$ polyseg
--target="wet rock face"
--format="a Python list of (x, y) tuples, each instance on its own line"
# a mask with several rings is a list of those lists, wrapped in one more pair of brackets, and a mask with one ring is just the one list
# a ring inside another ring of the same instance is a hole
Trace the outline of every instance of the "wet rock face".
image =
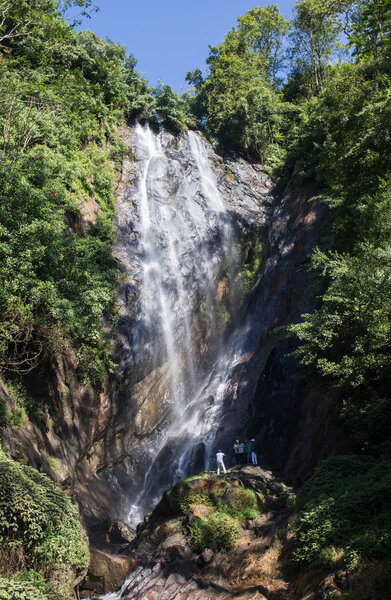
[[(124, 161), (122, 178), (118, 189), (115, 255), (124, 273), (124, 282), (118, 293), (120, 323), (114, 359), (120, 364), (107, 393), (110, 408), (103, 436), (91, 453), (95, 486), (103, 485), (113, 499), (112, 514), (134, 524), (155, 505), (162, 492), (181, 476), (213, 467), (216, 448), (223, 447), (228, 465), (233, 463), (232, 441), (254, 437), (260, 464), (282, 471), (294, 481), (303, 481), (322, 458), (345, 447), (343, 437), (332, 423), (334, 398), (324, 399), (297, 379), (297, 361), (287, 356), (294, 346), (278, 328), (298, 319), (303, 312), (312, 310), (313, 287), (305, 266), (315, 245), (319, 244), (329, 219), (326, 207), (307, 200), (318, 191), (292, 184), (281, 197), (277, 195), (268, 176), (260, 168), (241, 159), (222, 160), (198, 134), (190, 133), (175, 137), (164, 131), (157, 134), (144, 130), (126, 129), (122, 134), (134, 157)], [(89, 511), (89, 500), (84, 492), (85, 512)]]
[(313, 312), (316, 289), (306, 269), (311, 252), (316, 245), (322, 246), (322, 236), (327, 232), (330, 216), (325, 206), (309, 199), (316, 194), (317, 190), (295, 184), (289, 186), (281, 198), (275, 201), (269, 217), (263, 263), (255, 286), (251, 292), (246, 313), (252, 324), (247, 341), (248, 351), (235, 374), (240, 391), (234, 406), (229, 394), (225, 405), (230, 407), (223, 419), (218, 437), (218, 444), (227, 446), (232, 436), (232, 422), (238, 422), (237, 436), (256, 437), (257, 450), (261, 464), (283, 473), (293, 482), (300, 483), (308, 478), (317, 464), (326, 457), (347, 450), (346, 435), (336, 426), (334, 418), (335, 396), (310, 388), (298, 377), (300, 370), (296, 360), (290, 356), (295, 347), (294, 341), (286, 338), (283, 329), (284, 325), (297, 321), (304, 312)]
[[(125, 274), (125, 281), (119, 292), (119, 337), (114, 358), (120, 364), (113, 382), (112, 397), (113, 413), (112, 422), (105, 433), (105, 463), (99, 466), (101, 475), (111, 486), (114, 481), (123, 493), (123, 519), (132, 503), (141, 506), (140, 518), (144, 509), (149, 509), (165, 488), (188, 470), (205, 468), (215, 433), (220, 405), (214, 398), (225, 382), (229, 360), (223, 358), (226, 339), (243, 311), (246, 300), (244, 273), (254, 259), (245, 252), (266, 224), (274, 199), (273, 186), (268, 176), (257, 166), (238, 159), (224, 163), (198, 134), (191, 132), (176, 137), (164, 131), (157, 134), (139, 126), (123, 133), (136, 161), (125, 161), (117, 202), (115, 255)], [(136, 498), (143, 487), (143, 499)], [(204, 412), (209, 411), (210, 417), (203, 419)]]
[(126, 275), (126, 282), (119, 292), (119, 313), (123, 319), (120, 325), (121, 350), (117, 355), (123, 370), (129, 367), (130, 382), (143, 380), (147, 374), (170, 358), (168, 349), (164, 347), (168, 336), (160, 313), (165, 312), (165, 321), (174, 329), (171, 333), (177, 357), (188, 362), (207, 360), (209, 354), (216, 351), (216, 324), (214, 320), (235, 291), (235, 302), (243, 300), (243, 291), (229, 279), (233, 276), (241, 277), (239, 254), (251, 237), (266, 221), (273, 199), (273, 186), (268, 176), (257, 167), (240, 160), (224, 164), (207, 143), (193, 131), (176, 137), (165, 131), (155, 134), (138, 126), (124, 132), (124, 138), (137, 158), (135, 162), (125, 162), (117, 202), (115, 255)]

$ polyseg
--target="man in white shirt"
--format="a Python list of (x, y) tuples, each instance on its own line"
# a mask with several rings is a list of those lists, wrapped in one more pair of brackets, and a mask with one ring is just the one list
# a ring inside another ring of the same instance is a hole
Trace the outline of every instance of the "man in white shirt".
[(226, 469), (224, 464), (223, 457), (226, 455), (220, 450), (218, 450), (217, 454), (216, 452), (217, 470), (217, 475), (221, 474), (220, 473), (220, 467), (222, 467), (225, 475), (226, 473)]

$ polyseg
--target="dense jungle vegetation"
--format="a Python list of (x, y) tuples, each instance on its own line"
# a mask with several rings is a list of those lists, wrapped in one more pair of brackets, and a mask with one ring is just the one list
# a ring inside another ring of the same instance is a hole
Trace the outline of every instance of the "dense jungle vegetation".
[[(75, 12), (89, 13), (90, 0), (0, 0), (0, 369), (10, 388), (17, 390), (21, 404), (19, 412), (0, 405), (0, 426), (8, 421), (18, 426), (23, 410), (34, 418), (38, 409), (24, 388), (30, 380), (48, 372), (65, 350), (74, 350), (80, 379), (100, 388), (111, 367), (107, 331), (115, 320), (114, 291), (120, 277), (112, 257), (115, 176), (124, 150), (116, 132), (123, 122), (138, 119), (161, 124), (176, 132), (199, 128), (222, 153), (230, 149), (263, 163), (282, 187), (290, 179), (317, 182), (320, 198), (333, 208), (333, 224), (327, 251), (315, 250), (310, 266), (319, 283), (316, 311), (288, 329), (299, 341), (297, 353), (307, 379), (327, 392), (335, 390), (339, 398), (339, 417), (350, 431), (355, 456), (329, 460), (308, 484), (299, 499), (300, 517), (296, 558), (302, 562), (318, 560), (329, 565), (344, 559), (351, 570), (375, 560), (384, 562), (383, 582), (390, 576), (391, 546), (390, 464), (391, 440), (391, 0), (297, 0), (292, 21), (288, 22), (274, 5), (250, 9), (219, 45), (210, 47), (205, 74), (199, 68), (187, 74), (190, 90), (181, 96), (163, 83), (152, 89), (136, 69), (136, 60), (120, 45), (100, 38), (90, 31), (77, 31)], [(40, 567), (26, 553), (23, 565), (28, 570)], [(1, 577), (0, 598), (10, 593)], [(0, 522), (0, 540), (3, 544), (4, 526)]]

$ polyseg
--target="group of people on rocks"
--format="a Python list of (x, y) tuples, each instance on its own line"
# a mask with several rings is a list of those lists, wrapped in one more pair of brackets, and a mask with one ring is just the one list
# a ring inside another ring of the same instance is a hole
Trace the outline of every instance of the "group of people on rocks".
[[(258, 464), (257, 459), (256, 447), (254, 437), (250, 440), (246, 440), (243, 442), (239, 439), (236, 440), (233, 448), (237, 465), (251, 464), (256, 465)], [(217, 470), (217, 475), (219, 475), (221, 468), (226, 475), (226, 468), (224, 464), (224, 458), (226, 455), (219, 449), (216, 454)]]
[(233, 447), (234, 449), (236, 464), (250, 464), (257, 465), (257, 456), (256, 451), (255, 440), (253, 437), (250, 441), (248, 439), (243, 442), (239, 439), (237, 439)]

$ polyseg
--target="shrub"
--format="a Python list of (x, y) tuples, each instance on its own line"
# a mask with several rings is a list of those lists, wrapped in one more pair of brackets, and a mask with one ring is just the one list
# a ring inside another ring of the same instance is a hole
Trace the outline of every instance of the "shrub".
[(12, 577), (8, 578), (0, 577), (0, 600), (47, 600), (47, 596), (43, 590), (38, 587), (35, 583), (26, 581)]
[[(47, 584), (48, 598), (67, 598), (71, 590), (75, 574), (82, 572), (88, 565), (89, 556), (86, 538), (79, 521), (77, 510), (63, 491), (45, 475), (38, 472), (34, 469), (0, 457), (0, 575), (10, 578), (2, 582), (3, 589), (17, 590), (19, 583), (11, 577), (16, 571), (22, 578), (26, 579), (26, 571), (32, 570)], [(37, 594), (29, 596), (29, 600), (41, 598)], [(31, 585), (37, 587), (36, 577)]]
[(219, 550), (228, 550), (232, 548), (238, 536), (240, 529), (237, 520), (221, 511), (217, 511), (205, 519), (196, 519), (189, 527), (190, 534), (195, 552), (201, 553), (206, 548), (214, 545)]
[(256, 495), (252, 489), (242, 488), (238, 487), (234, 492), (230, 494), (229, 502), (222, 500), (219, 503), (219, 509), (225, 512), (240, 522), (243, 522), (247, 520), (255, 519), (259, 514), (258, 503)]
[(297, 561), (308, 562), (318, 559), (325, 561), (333, 554), (333, 547), (343, 549), (347, 567), (353, 569), (357, 567), (362, 559), (373, 560), (391, 560), (391, 463), (387, 461), (379, 463), (370, 457), (351, 455), (333, 457), (323, 462), (299, 495), (297, 504), (300, 512), (296, 538), (297, 546), (295, 554)]
[(190, 490), (185, 495), (181, 500), (179, 504), (181, 511), (184, 515), (188, 514), (191, 505), (195, 505), (214, 506), (211, 497), (207, 493)]

